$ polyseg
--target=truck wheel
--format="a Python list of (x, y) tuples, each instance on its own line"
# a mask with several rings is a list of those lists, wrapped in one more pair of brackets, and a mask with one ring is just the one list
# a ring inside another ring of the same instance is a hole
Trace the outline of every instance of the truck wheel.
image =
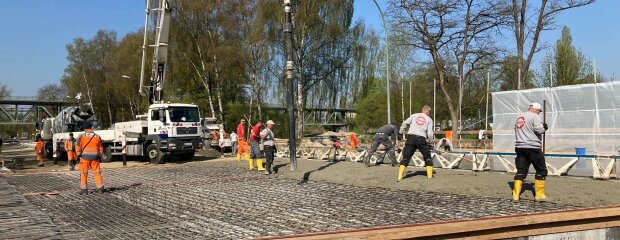
[(155, 164), (159, 164), (164, 162), (164, 154), (158, 149), (156, 144), (152, 144), (147, 147), (147, 156), (150, 162), (151, 163)]
[(104, 152), (101, 155), (101, 161), (105, 163), (107, 163), (111, 162), (113, 157), (111, 153), (112, 153), (111, 146), (107, 146), (104, 148)]

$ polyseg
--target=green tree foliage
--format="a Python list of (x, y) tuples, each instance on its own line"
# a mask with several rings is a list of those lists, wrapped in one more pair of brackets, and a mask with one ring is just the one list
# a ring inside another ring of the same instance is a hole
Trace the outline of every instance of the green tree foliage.
[[(550, 51), (543, 61), (541, 66), (544, 76), (540, 79), (544, 79), (544, 81), (538, 85), (547, 87), (552, 86), (572, 85), (576, 84), (591, 83), (595, 82), (591, 63), (584, 53), (575, 48), (572, 43), (572, 37), (570, 33), (570, 29), (566, 26), (563, 26), (561, 38), (557, 41), (554, 49)], [(550, 76), (553, 76), (553, 82), (552, 84)], [(550, 70), (549, 66), (553, 66)]]
[[(535, 87), (534, 81), (531, 79), (524, 79), (525, 73), (521, 72), (519, 77), (518, 64), (518, 58), (515, 56), (508, 56), (501, 62), (500, 67), (501, 69), (499, 91), (507, 91), (521, 89), (527, 89)], [(532, 71), (527, 75), (533, 76)]]

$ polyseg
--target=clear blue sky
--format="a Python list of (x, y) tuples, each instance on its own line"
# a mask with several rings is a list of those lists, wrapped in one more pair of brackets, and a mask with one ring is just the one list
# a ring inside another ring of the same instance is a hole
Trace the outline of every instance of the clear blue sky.
[[(34, 96), (39, 87), (48, 83), (59, 83), (67, 63), (65, 46), (77, 37), (90, 38), (100, 29), (115, 30), (120, 37), (128, 32), (137, 30), (144, 25), (144, 0), (119, 0), (97, 1), (71, 0), (20, 0), (18, 1), (4, 1), (0, 13), (4, 20), (0, 22), (1, 35), (0, 44), (4, 50), (0, 55), (0, 82), (9, 86), (14, 96)], [(620, 75), (620, 61), (616, 57), (620, 56), (619, 37), (620, 15), (615, 12), (620, 9), (620, 1), (612, 0), (600, 0), (596, 4), (587, 7), (571, 10), (562, 14), (558, 19), (558, 24), (570, 26), (575, 45), (596, 61), (597, 69), (610, 78), (616, 74)], [(372, 0), (355, 0), (355, 9), (354, 18), (364, 18), (369, 24), (382, 31), (380, 16)], [(544, 32), (543, 41), (553, 44), (560, 34), (560, 30)], [(385, 10), (387, 0), (379, 0), (381, 6)]]

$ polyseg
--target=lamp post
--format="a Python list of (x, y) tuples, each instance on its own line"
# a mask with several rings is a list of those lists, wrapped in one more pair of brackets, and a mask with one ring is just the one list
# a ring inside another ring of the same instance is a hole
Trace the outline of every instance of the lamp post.
[(290, 170), (295, 172), (297, 164), (296, 157), (295, 132), (294, 93), (293, 59), (292, 34), (293, 29), (292, 20), (291, 0), (284, 0), (284, 10), (285, 14), (284, 31), (286, 60), (285, 67), (285, 73), (287, 80), (287, 110), (288, 116), (289, 138), (289, 148)]
[(386, 48), (386, 55), (385, 59), (386, 63), (386, 83), (387, 93), (386, 91), (387, 99), (387, 108), (388, 124), (391, 124), (391, 112), (390, 105), (391, 107), (390, 98), (390, 87), (389, 54), (389, 40), (388, 27), (385, 20), (385, 17), (381, 8), (376, 0), (373, 0), (379, 11), (382, 19), (385, 34)]

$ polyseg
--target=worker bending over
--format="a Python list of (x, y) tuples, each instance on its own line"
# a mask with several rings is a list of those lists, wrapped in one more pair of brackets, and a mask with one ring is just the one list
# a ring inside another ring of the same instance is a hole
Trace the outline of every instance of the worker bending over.
[(420, 151), (423, 157), (426, 167), (428, 179), (432, 178), (433, 170), (433, 163), (430, 151), (430, 147), (434, 140), (433, 121), (429, 116), (432, 107), (426, 105), (422, 108), (422, 112), (411, 115), (408, 119), (403, 122), (400, 128), (400, 133), (404, 135), (406, 127), (409, 125), (406, 142), (403, 151), (403, 158), (401, 159), (397, 181), (401, 181), (403, 177), (404, 172), (416, 150)]
[(103, 149), (101, 137), (93, 131), (91, 123), (87, 121), (83, 124), (84, 132), (79, 135), (76, 141), (76, 149), (77, 155), (80, 160), (80, 169), (81, 173), (80, 180), (80, 190), (79, 195), (88, 194), (88, 189), (87, 185), (88, 179), (88, 171), (91, 170), (94, 178), (94, 182), (98, 192), (104, 193), (105, 191), (101, 174), (100, 164), (101, 154), (103, 153)]
[(395, 125), (391, 124), (386, 125), (382, 126), (377, 129), (373, 138), (373, 142), (368, 152), (364, 161), (366, 167), (370, 166), (370, 161), (371, 157), (377, 149), (380, 144), (381, 144), (388, 149), (388, 153), (391, 160), (392, 166), (396, 166), (397, 162), (395, 154), (395, 149), (394, 145), (390, 139), (391, 135), (392, 136), (397, 139), (397, 130)]
[(518, 116), (515, 123), (515, 135), (516, 139), (515, 144), (516, 157), (515, 162), (517, 172), (514, 178), (513, 201), (518, 201), (520, 196), (523, 182), (527, 175), (531, 163), (536, 171), (534, 187), (535, 187), (535, 201), (545, 201), (546, 197), (544, 191), (545, 179), (548, 173), (543, 153), (541, 149), (542, 145), (542, 135), (548, 128), (547, 124), (543, 123), (539, 115), (542, 106), (538, 103), (533, 103), (529, 106), (528, 111)]

